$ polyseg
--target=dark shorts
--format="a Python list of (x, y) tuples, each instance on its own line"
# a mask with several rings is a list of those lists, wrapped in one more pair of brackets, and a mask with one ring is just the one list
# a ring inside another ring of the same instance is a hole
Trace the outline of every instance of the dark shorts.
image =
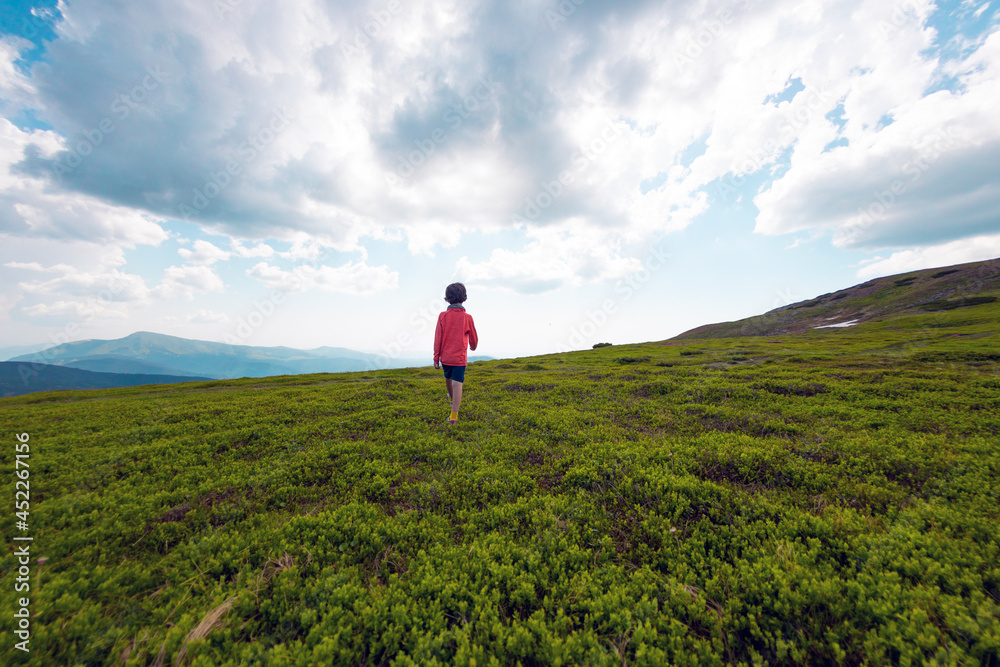
[(457, 382), (463, 383), (465, 374), (466, 366), (451, 366), (442, 364), (445, 378)]

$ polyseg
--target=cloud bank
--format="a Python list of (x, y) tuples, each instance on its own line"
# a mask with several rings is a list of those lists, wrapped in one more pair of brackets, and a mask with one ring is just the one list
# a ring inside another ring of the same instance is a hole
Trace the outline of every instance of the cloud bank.
[[(987, 234), (1000, 228), (1000, 128), (993, 118), (1000, 103), (1000, 35), (995, 26), (944, 40), (933, 24), (941, 10), (928, 0), (907, 0), (891, 5), (871, 0), (686, 3), (581, 1), (503, 2), (354, 2), (250, 0), (195, 3), (79, 0), (60, 4), (54, 39), (27, 71), (17, 61), (31, 44), (9, 36), (0, 41), (0, 220), (0, 234), (128, 247), (163, 243), (166, 220), (187, 220), (234, 240), (230, 251), (202, 241), (180, 252), (185, 266), (171, 267), (155, 290), (162, 298), (185, 299), (223, 286), (211, 267), (235, 258), (260, 257), (248, 275), (269, 286), (285, 282), (296, 267), (274, 265), (268, 240), (295, 242), (299, 262), (323, 248), (361, 253), (370, 240), (404, 242), (413, 254), (456, 245), (466, 232), (517, 230), (529, 241), (523, 250), (498, 249), (484, 262), (459, 261), (458, 273), (528, 292), (611, 279), (633, 270), (635, 262), (621, 247), (684, 229), (756, 174), (764, 179), (752, 196), (759, 234), (822, 234), (842, 248), (932, 247)], [(358, 294), (399, 285), (392, 267), (368, 265), (363, 258), (337, 267), (305, 266), (301, 285)], [(984, 20), (984, 9), (963, 4), (952, 21)], [(28, 111), (41, 122), (38, 128), (10, 121)]]

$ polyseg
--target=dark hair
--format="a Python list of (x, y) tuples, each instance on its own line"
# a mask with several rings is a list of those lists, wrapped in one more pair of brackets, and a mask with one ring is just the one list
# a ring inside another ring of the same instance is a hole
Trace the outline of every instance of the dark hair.
[(451, 304), (459, 304), (465, 302), (467, 299), (467, 294), (465, 286), (461, 283), (452, 283), (446, 289), (445, 296), (445, 300)]

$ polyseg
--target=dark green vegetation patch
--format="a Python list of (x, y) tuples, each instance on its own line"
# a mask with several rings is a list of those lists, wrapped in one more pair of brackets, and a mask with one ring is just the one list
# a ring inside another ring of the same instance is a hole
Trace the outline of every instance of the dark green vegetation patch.
[(997, 299), (991, 296), (983, 297), (971, 297), (956, 299), (949, 299), (937, 300), (926, 303), (921, 306), (922, 310), (935, 311), (950, 310), (965, 307), (975, 306), (995, 302)]
[[(6, 434), (31, 433), (32, 554), (48, 561), (32, 564), (32, 656), (36, 664), (351, 665), (626, 664), (998, 664), (1000, 643), (1000, 303), (788, 336), (636, 345), (469, 366), (460, 424), (449, 428), (441, 374), (424, 369), (252, 379), (113, 390), (49, 393), (0, 400), (0, 421)], [(16, 560), (3, 558), (2, 608), (14, 609)], [(2, 663), (23, 660), (8, 636)], [(13, 476), (7, 475), (3, 493), (13, 499)], [(7, 521), (3, 538), (12, 545), (13, 520)]]

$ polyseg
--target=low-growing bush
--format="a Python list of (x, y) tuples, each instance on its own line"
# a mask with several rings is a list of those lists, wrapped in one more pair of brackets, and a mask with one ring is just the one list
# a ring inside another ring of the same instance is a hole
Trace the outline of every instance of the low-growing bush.
[(621, 357), (613, 358), (613, 362), (621, 365), (641, 363), (649, 362), (652, 358), (649, 356), (625, 356)]
[(920, 308), (929, 311), (942, 311), (951, 310), (959, 308), (975, 306), (995, 302), (998, 298), (990, 296), (976, 296), (953, 299), (942, 299), (928, 302), (921, 305)]

